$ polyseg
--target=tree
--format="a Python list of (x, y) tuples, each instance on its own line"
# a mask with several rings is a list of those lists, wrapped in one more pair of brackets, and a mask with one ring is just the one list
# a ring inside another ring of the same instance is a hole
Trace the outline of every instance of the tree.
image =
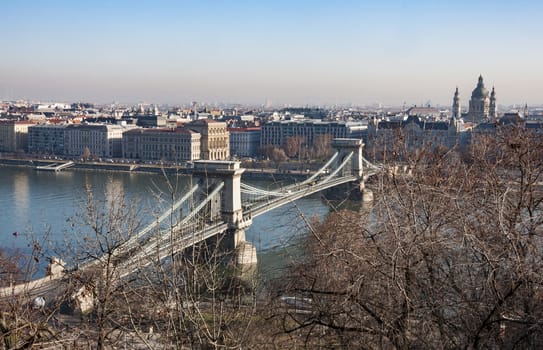
[(86, 146), (84, 149), (83, 153), (81, 157), (85, 160), (89, 160), (90, 159), (92, 155), (90, 150), (89, 147)]
[[(28, 239), (30, 252), (7, 252), (1, 249), (0, 267), (2, 271), (2, 288), (0, 288), (0, 349), (17, 349), (39, 347), (61, 343), (60, 339), (64, 330), (61, 324), (59, 327), (54, 326), (55, 322), (58, 326), (58, 312), (61, 305), (66, 299), (66, 294), (61, 292), (54, 295), (45, 294), (48, 289), (49, 277), (42, 278), (36, 281), (32, 281), (39, 266), (39, 262), (45, 257), (41, 242), (34, 237)], [(25, 233), (23, 239), (31, 233)], [(47, 234), (43, 240), (47, 241)], [(63, 284), (59, 281), (59, 285)]]
[[(16, 252), (9, 253), (5, 249), (0, 247), (0, 287), (5, 287), (10, 285), (16, 283), (20, 282), (24, 280), (24, 273), (21, 267), (21, 263), (22, 253)], [(18, 235), (18, 232), (13, 233)]]
[(276, 167), (279, 163), (284, 162), (288, 159), (288, 158), (283, 150), (279, 148), (274, 148), (271, 153), (270, 158), (270, 160), (276, 164)]
[(285, 152), (286, 155), (290, 158), (294, 158), (299, 155), (300, 155), (302, 149), (302, 145), (305, 141), (303, 137), (301, 136), (291, 136), (286, 138), (285, 144), (283, 148)]
[[(81, 215), (71, 220), (81, 243), (78, 248), (80, 262), (79, 269), (69, 275), (75, 286), (72, 290), (92, 295), (92, 310), (87, 310), (82, 323), (78, 327), (81, 331), (77, 339), (77, 344), (97, 348), (126, 345), (153, 348), (240, 348), (250, 341), (249, 329), (256, 314), (256, 289), (254, 279), (245, 280), (238, 278), (236, 266), (225, 259), (231, 252), (224, 250), (221, 237), (204, 241), (191, 247), (179, 248), (178, 243), (193, 238), (196, 231), (209, 223), (209, 207), (205, 207), (190, 221), (179, 224), (187, 207), (180, 211), (174, 209), (173, 205), (186, 189), (186, 181), (179, 181), (178, 175), (171, 178), (166, 177), (167, 190), (155, 192), (156, 207), (151, 214), (156, 221), (161, 214), (170, 209), (167, 219), (159, 225), (157, 221), (146, 234), (140, 236), (138, 205), (126, 199), (114, 186), (108, 186), (111, 190), (101, 200), (91, 189), (87, 189), (87, 203)], [(203, 196), (208, 195), (205, 181), (201, 185), (204, 189)]]
[[(541, 286), (543, 279), (543, 258), (541, 254), (543, 226), (541, 216), (543, 194), (538, 187), (543, 175), (543, 144), (539, 137), (523, 129), (511, 127), (499, 130), (493, 137), (481, 137), (472, 148), (469, 163), (454, 151), (444, 152), (434, 150), (402, 151), (402, 158), (412, 171), (412, 175), (384, 172), (373, 187), (377, 199), (371, 209), (358, 212), (343, 211), (333, 214), (315, 229), (306, 246), (307, 258), (293, 266), (290, 276), (278, 289), (275, 310), (282, 310), (271, 315), (284, 334), (304, 339), (306, 346), (353, 348), (537, 348), (543, 345)], [(285, 297), (295, 298), (296, 302), (285, 307)]]
[(331, 145), (332, 141), (332, 135), (328, 134), (323, 135), (315, 135), (313, 142), (313, 146), (310, 152), (313, 158), (320, 159), (324, 159), (330, 157), (332, 149)]
[(95, 193), (91, 187), (86, 188), (87, 199), (86, 204), (79, 216), (68, 219), (76, 232), (70, 240), (69, 249), (65, 249), (61, 256), (75, 256), (71, 265), (79, 266), (78, 271), (70, 275), (70, 280), (73, 285), (70, 291), (71, 295), (80, 298), (85, 297), (91, 300), (91, 309), (77, 310), (84, 314), (89, 313), (89, 322), (80, 326), (87, 329), (86, 341), (91, 343), (98, 349), (103, 349), (118, 342), (119, 330), (127, 332), (121, 321), (127, 314), (128, 308), (123, 296), (131, 287), (122, 277), (123, 272), (121, 261), (125, 257), (127, 243), (131, 237), (135, 235), (140, 225), (138, 218), (139, 208), (134, 198), (129, 206), (122, 189), (111, 183), (103, 194)]
[(263, 156), (269, 160), (271, 157), (273, 151), (275, 147), (272, 145), (263, 145), (261, 148), (261, 152)]
[[(194, 221), (186, 222), (180, 226), (179, 222), (183, 217), (180, 212), (172, 210), (169, 219), (150, 239), (160, 238), (160, 243), (156, 247), (156, 252), (142, 257), (134, 262), (133, 266), (137, 280), (136, 287), (124, 294), (129, 307), (128, 320), (137, 334), (142, 335), (138, 330), (151, 329), (162, 337), (153, 341), (159, 347), (218, 349), (227, 348), (242, 348), (250, 342), (251, 336), (249, 330), (256, 315), (256, 288), (255, 281), (252, 277), (247, 280), (239, 277), (237, 268), (228, 257), (234, 252), (224, 249), (224, 237), (213, 238), (181, 250), (174, 243), (181, 237), (189, 239), (194, 237), (196, 228), (205, 226), (209, 220), (209, 213), (205, 211), (197, 214)], [(168, 200), (158, 193), (157, 202), (162, 203), (161, 212), (171, 208), (176, 201), (180, 183), (168, 181)], [(161, 257), (160, 251), (167, 252), (166, 257)], [(203, 196), (207, 196), (207, 189), (204, 188)], [(141, 335), (142, 342), (149, 342)]]

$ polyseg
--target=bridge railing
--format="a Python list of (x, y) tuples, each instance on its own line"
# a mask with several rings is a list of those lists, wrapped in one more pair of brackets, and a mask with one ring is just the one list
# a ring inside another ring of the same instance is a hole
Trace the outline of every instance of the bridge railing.
[(343, 183), (350, 182), (356, 180), (356, 176), (351, 173), (343, 176), (337, 176), (344, 167), (348, 164), (354, 153), (350, 153), (342, 162), (341, 164), (328, 175), (320, 178), (317, 176), (312, 177), (313, 181), (309, 182), (306, 181), (283, 188), (277, 191), (272, 191), (260, 189), (249, 185), (244, 185), (245, 193), (256, 195), (258, 196), (244, 205), (244, 213), (248, 213), (252, 218), (281, 205), (337, 185)]
[[(224, 187), (224, 182), (220, 182), (195, 208), (173, 227), (159, 231), (157, 234), (151, 237), (144, 243), (134, 246), (134, 251), (125, 258), (124, 264), (130, 265), (132, 261), (136, 261), (141, 260), (147, 257), (156, 255), (157, 251), (162, 247), (174, 244), (171, 239), (177, 240), (180, 232), (181, 233), (190, 228), (195, 233), (196, 237), (201, 237), (201, 231), (205, 229), (208, 224), (198, 216), (207, 204), (217, 196)], [(218, 226), (225, 225), (223, 221), (212, 223), (212, 226)]]
[(256, 217), (268, 211), (290, 202), (294, 201), (301, 198), (341, 184), (351, 182), (357, 179), (357, 177), (352, 175), (340, 177), (326, 181), (317, 182), (313, 184), (306, 185), (306, 189), (291, 193), (289, 196), (271, 198), (265, 202), (257, 203), (253, 206), (247, 209), (247, 214), (252, 217)]

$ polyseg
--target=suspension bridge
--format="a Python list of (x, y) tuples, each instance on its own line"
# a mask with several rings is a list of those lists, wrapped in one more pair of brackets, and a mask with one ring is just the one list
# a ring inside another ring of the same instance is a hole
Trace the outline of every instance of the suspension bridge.
[[(225, 249), (234, 252), (238, 264), (256, 264), (256, 249), (245, 240), (245, 231), (251, 224), (253, 219), (269, 211), (296, 200), (327, 189), (343, 186), (349, 186), (361, 192), (363, 198), (369, 199), (370, 191), (366, 190), (364, 184), (369, 177), (378, 173), (381, 169), (367, 161), (362, 154), (363, 142), (358, 139), (333, 139), (335, 153), (319, 170), (303, 181), (274, 189), (264, 189), (241, 181), (244, 170), (237, 161), (195, 161), (192, 171), (192, 185), (186, 193), (168, 208), (162, 215), (118, 246), (109, 256), (81, 262), (78, 266), (22, 285), (0, 289), (0, 297), (11, 296), (22, 292), (44, 293), (57, 287), (57, 280), (73, 270), (83, 271), (103, 266), (106, 260), (115, 264), (119, 279), (128, 276), (152, 263), (174, 255), (187, 248), (218, 235), (223, 235)], [(180, 212), (187, 213), (179, 216)]]

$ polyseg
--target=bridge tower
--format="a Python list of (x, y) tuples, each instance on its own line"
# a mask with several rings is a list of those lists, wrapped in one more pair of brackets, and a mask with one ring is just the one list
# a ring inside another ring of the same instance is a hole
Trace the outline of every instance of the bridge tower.
[(348, 156), (352, 153), (350, 161), (350, 167), (348, 163), (341, 171), (341, 176), (353, 175), (357, 178), (354, 183), (355, 187), (354, 192), (352, 188), (347, 189), (349, 193), (354, 195), (355, 197), (360, 198), (365, 202), (371, 202), (373, 199), (373, 194), (370, 190), (365, 188), (365, 181), (363, 157), (363, 147), (364, 145), (361, 139), (336, 138), (332, 140), (332, 145), (339, 153), (332, 167), (336, 168), (340, 166)]
[(241, 196), (241, 176), (245, 169), (240, 167), (240, 162), (234, 161), (221, 161), (199, 160), (194, 162), (193, 175), (202, 187), (206, 188), (210, 191), (221, 182), (225, 183), (219, 197), (210, 204), (210, 219), (220, 219), (228, 224), (226, 235), (221, 243), (225, 250), (235, 252), (236, 264), (243, 266), (256, 265), (256, 251), (255, 247), (245, 240), (245, 229), (251, 225), (252, 221), (251, 217), (243, 215), (243, 210)]

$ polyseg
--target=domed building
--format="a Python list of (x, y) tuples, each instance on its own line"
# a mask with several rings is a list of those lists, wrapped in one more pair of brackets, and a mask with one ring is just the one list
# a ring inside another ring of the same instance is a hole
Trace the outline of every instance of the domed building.
[(472, 93), (470, 101), (469, 100), (468, 119), (471, 121), (483, 121), (487, 119), (489, 115), (489, 111), (490, 103), (489, 94), (488, 90), (484, 87), (483, 78), (482, 76), (479, 76), (478, 84)]
[[(477, 123), (497, 118), (496, 98), (495, 91), (493, 87), (491, 95), (485, 87), (482, 76), (479, 76), (477, 87), (473, 90), (469, 104), (468, 114), (464, 116), (464, 119), (468, 121)], [(454, 101), (456, 104), (456, 99), (458, 92), (456, 90)], [(453, 111), (455, 108), (454, 103), (453, 104)]]

